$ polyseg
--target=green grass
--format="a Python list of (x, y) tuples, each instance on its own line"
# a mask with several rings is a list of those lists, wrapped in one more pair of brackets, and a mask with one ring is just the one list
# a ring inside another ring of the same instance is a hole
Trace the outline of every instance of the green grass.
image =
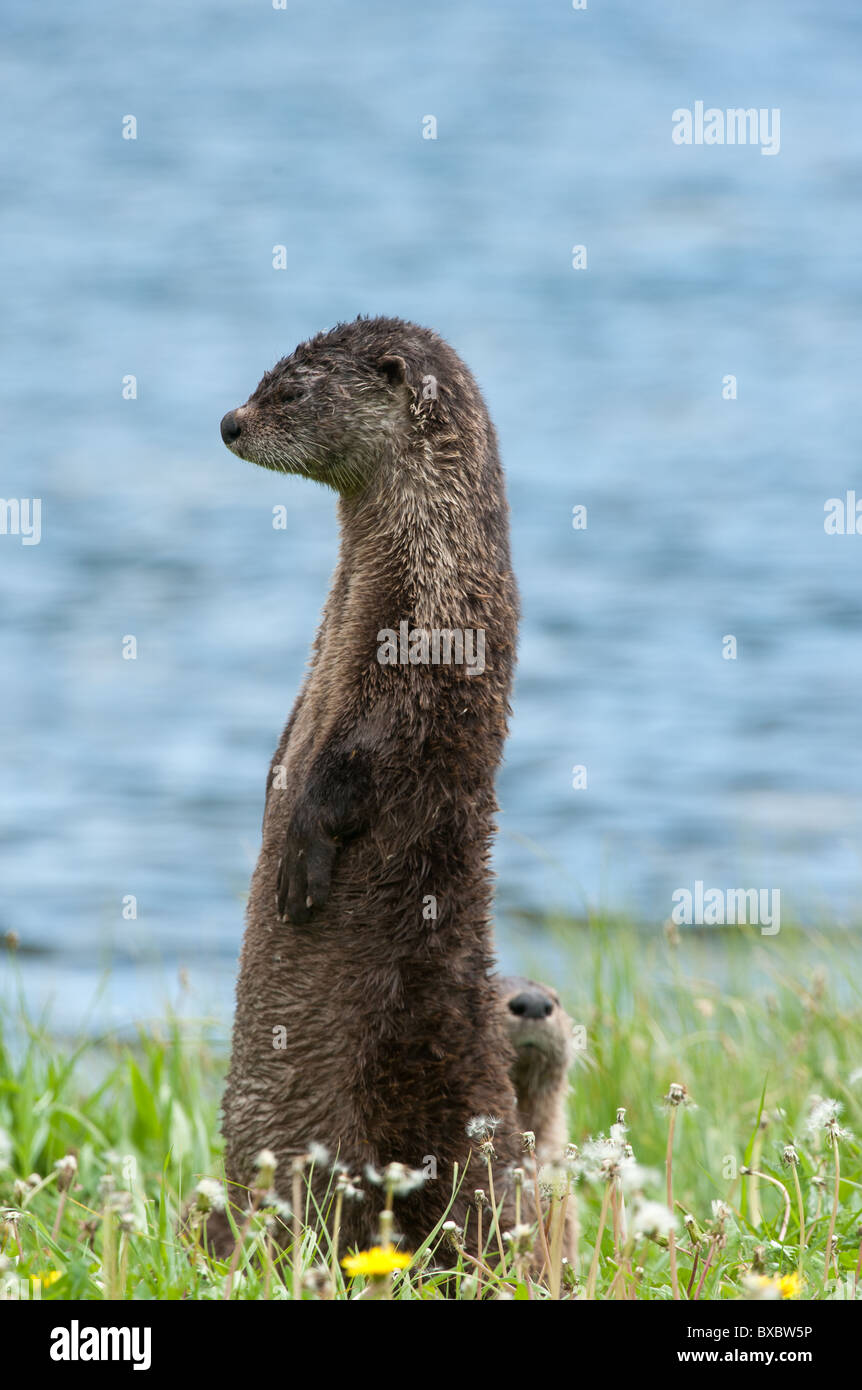
[[(621, 1106), (636, 1159), (654, 1174), (643, 1186), (647, 1199), (663, 1202), (670, 1108), (662, 1102), (673, 1082), (684, 1085), (694, 1104), (676, 1107), (672, 1171), (679, 1296), (724, 1299), (777, 1295), (776, 1279), (803, 1269), (797, 1295), (804, 1299), (857, 1297), (862, 1207), (862, 1021), (859, 955), (851, 933), (825, 933), (815, 939), (789, 929), (770, 939), (735, 927), (671, 944), (661, 932), (636, 931), (625, 923), (600, 921), (587, 926), (559, 925), (554, 980), (587, 1042), (573, 1075), (570, 1136), (577, 1145), (610, 1129)], [(176, 1235), (178, 1216), (200, 1178), (220, 1176), (218, 1109), (225, 1059), (209, 1042), (207, 1032), (169, 1020), (133, 1044), (103, 1040), (61, 1045), (46, 1026), (23, 1024), (16, 1000), (0, 1016), (0, 1209), (1, 1278), (23, 1296), (35, 1290), (43, 1299), (210, 1299), (231, 1298), (340, 1297), (440, 1298), (441, 1266), (456, 1273), (445, 1289), (462, 1297), (548, 1298), (548, 1279), (528, 1281), (524, 1261), (509, 1253), (503, 1270), (492, 1241), (478, 1282), (475, 1267), (440, 1233), (432, 1246), (421, 1251), (408, 1269), (384, 1279), (346, 1279), (333, 1260), (328, 1237), (317, 1233), (306, 1193), (300, 1242), (274, 1248), (261, 1212), (238, 1238), (233, 1272)], [(595, 1296), (669, 1300), (673, 1293), (668, 1239), (615, 1235), (618, 1186), (595, 1176), (571, 1180), (580, 1233), (578, 1267), (562, 1271), (562, 1297), (586, 1297), (604, 1197), (607, 1217), (595, 1267)], [(843, 1136), (834, 1145), (825, 1129), (813, 1134), (805, 1127), (814, 1095), (840, 1101)], [(781, 1162), (787, 1144), (795, 1144), (806, 1236), (803, 1254), (793, 1168)], [(831, 1269), (824, 1268), (836, 1189), (835, 1149), (841, 1164)], [(78, 1164), (67, 1192), (54, 1164), (73, 1151)], [(478, 1171), (465, 1177), (469, 1188), (488, 1185)], [(739, 1172), (746, 1165), (766, 1176), (756, 1179)], [(631, 1194), (625, 1200), (629, 1223), (634, 1206)], [(716, 1218), (713, 1202), (727, 1204)]]

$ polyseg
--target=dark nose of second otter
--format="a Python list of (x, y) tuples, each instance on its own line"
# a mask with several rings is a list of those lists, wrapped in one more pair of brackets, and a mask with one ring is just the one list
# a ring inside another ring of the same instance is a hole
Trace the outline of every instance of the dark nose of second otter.
[(509, 1000), (509, 1008), (516, 1016), (532, 1019), (540, 1019), (549, 1016), (553, 1008), (552, 1002), (546, 995), (535, 992), (529, 992), (525, 991)]
[(237, 439), (241, 433), (241, 425), (237, 420), (235, 414), (231, 411), (222, 418), (220, 428), (222, 438), (226, 445), (229, 445)]

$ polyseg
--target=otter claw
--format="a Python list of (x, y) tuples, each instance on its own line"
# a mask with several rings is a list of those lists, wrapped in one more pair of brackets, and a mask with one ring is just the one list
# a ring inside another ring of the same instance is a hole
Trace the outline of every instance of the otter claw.
[(277, 909), (283, 919), (299, 926), (310, 922), (313, 910), (319, 910), (325, 903), (329, 893), (332, 871), (338, 848), (335, 838), (322, 830), (314, 830), (309, 837), (307, 831), (301, 843), (297, 844), (298, 834), (288, 835), (285, 851), (278, 870), (277, 883)]

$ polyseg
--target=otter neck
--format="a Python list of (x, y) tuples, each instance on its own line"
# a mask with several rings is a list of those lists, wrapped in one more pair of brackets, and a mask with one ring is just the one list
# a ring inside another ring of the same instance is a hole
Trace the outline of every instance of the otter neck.
[(339, 499), (343, 559), (353, 572), (379, 581), (381, 593), (400, 604), (418, 626), (448, 623), (465, 625), (476, 616), (475, 594), (487, 597), (489, 565), (493, 567), (495, 546), (487, 544), (475, 521), (477, 493), (480, 489), (486, 514), (496, 506), (505, 509), (496, 478), (467, 472), (463, 462), (466, 452), (462, 445), (455, 460), (460, 469), (451, 466), (424, 441), (411, 452), (374, 470), (379, 482), (359, 494)]

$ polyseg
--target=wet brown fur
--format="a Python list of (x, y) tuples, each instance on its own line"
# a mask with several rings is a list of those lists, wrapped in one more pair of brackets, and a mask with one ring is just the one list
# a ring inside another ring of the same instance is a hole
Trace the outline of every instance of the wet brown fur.
[[(252, 881), (238, 983), (232, 1055), (223, 1108), (227, 1179), (248, 1187), (257, 1153), (267, 1147), (278, 1157), (276, 1187), (290, 1199), (290, 1159), (317, 1141), (352, 1172), (398, 1160), (418, 1169), (435, 1159), (438, 1177), (395, 1205), (406, 1248), (416, 1248), (441, 1216), (451, 1194), (453, 1171), (471, 1157), (469, 1174), (451, 1216), (462, 1224), (474, 1187), (487, 1185), (484, 1162), (465, 1133), (468, 1122), (480, 1113), (500, 1116), (495, 1167), (498, 1195), (507, 1190), (507, 1166), (520, 1159), (519, 1122), (508, 1068), (511, 1059), (492, 971), (490, 848), (495, 810), (494, 777), (504, 744), (516, 642), (518, 597), (510, 566), (507, 507), (494, 430), (474, 378), (449, 346), (433, 332), (396, 319), (361, 319), (319, 335), (277, 364), (234, 418), (242, 433), (229, 447), (252, 462), (326, 482), (339, 492), (340, 553), (307, 674), (278, 747), (267, 787), (261, 851)], [(403, 618), (413, 627), (485, 630), (485, 671), (472, 675), (459, 665), (383, 665), (377, 657), (381, 629), (397, 630)], [(380, 1190), (371, 1187), (365, 1202), (345, 1204), (342, 1246), (365, 1246), (375, 1243)], [(423, 910), (433, 896), (437, 919)], [(328, 1173), (316, 1185), (322, 1201)], [(502, 1224), (512, 1224), (508, 1198)]]

